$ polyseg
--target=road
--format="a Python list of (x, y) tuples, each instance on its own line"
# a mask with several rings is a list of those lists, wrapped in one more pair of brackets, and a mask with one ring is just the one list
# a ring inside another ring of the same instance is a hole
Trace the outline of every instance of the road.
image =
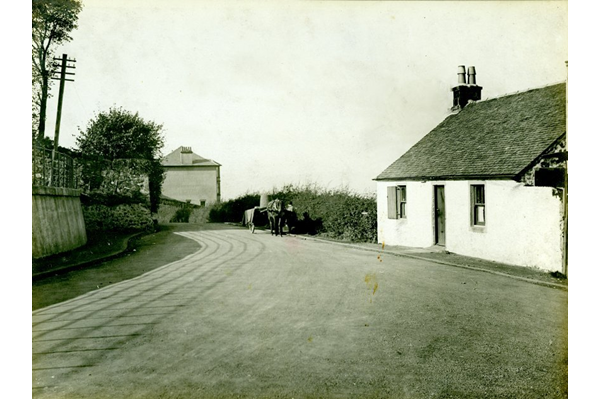
[(33, 355), (33, 398), (334, 398), (381, 397), (404, 398), (443, 397), (567, 397), (567, 292), (500, 276), (291, 237), (273, 237), (266, 233), (232, 228), (178, 233), (201, 244), (198, 252), (138, 277), (105, 287), (68, 301), (32, 312)]

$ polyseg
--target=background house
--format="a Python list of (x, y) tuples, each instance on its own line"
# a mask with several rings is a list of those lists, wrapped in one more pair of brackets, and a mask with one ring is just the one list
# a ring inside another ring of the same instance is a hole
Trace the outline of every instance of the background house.
[(551, 271), (567, 272), (566, 257), (567, 248), (566, 135), (566, 87), (563, 83), (480, 101), (482, 88), (475, 83), (475, 68), (469, 67), (469, 79), (466, 83), (464, 67), (459, 67), (459, 85), (453, 88), (453, 113), (386, 169), (377, 177), (378, 241), (385, 244), (421, 247), (440, 245), (454, 253), (522, 266), (529, 266)]
[(202, 206), (221, 201), (220, 178), (220, 164), (212, 160), (206, 159), (192, 152), (191, 147), (185, 147), (181, 146), (169, 154), (163, 159), (162, 164), (165, 169), (165, 180), (162, 187), (162, 195), (181, 201), (189, 201), (193, 204)]

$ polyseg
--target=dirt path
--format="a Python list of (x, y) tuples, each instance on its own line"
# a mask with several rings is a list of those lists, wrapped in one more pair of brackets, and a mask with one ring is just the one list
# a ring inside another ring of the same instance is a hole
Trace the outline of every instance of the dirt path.
[(33, 313), (33, 398), (242, 398), (473, 397), (487, 398), (566, 397), (567, 365), (566, 313), (568, 296), (565, 292), (496, 276), (410, 259), (380, 256), (374, 253), (288, 237), (276, 238), (261, 232), (252, 236), (247, 230), (229, 229), (178, 233), (200, 244), (200, 251), (130, 280), (121, 282)]

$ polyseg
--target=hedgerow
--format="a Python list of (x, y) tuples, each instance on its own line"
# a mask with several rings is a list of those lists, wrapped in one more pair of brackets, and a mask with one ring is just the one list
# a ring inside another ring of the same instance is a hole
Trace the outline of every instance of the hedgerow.
[[(279, 198), (287, 204), (292, 201), (297, 220), (295, 230), (300, 233), (317, 234), (340, 240), (356, 242), (376, 242), (377, 234), (376, 200), (374, 195), (362, 195), (351, 192), (348, 188), (336, 189), (327, 189), (312, 185), (301, 186), (287, 185), (280, 189), (274, 189), (269, 195), (269, 199)], [(209, 221), (214, 222), (241, 222), (244, 210), (260, 205), (260, 194), (247, 194), (242, 197), (213, 206), (209, 213)]]
[(150, 210), (140, 204), (121, 204), (114, 206), (109, 206), (101, 204), (92, 204), (94, 205), (82, 206), (83, 215), (87, 230), (90, 232), (111, 231), (124, 232), (149, 231), (153, 230), (154, 226)]
[(260, 202), (260, 194), (247, 194), (235, 199), (215, 204), (210, 208), (208, 218), (210, 222), (239, 222), (242, 220), (242, 216), (245, 210), (258, 206)]

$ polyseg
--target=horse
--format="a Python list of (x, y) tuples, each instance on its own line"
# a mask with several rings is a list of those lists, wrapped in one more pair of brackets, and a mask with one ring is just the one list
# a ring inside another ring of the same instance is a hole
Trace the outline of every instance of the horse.
[(267, 212), (270, 226), (271, 234), (276, 236), (279, 235), (283, 236), (283, 227), (285, 223), (285, 210), (282, 201), (277, 199), (270, 201), (267, 205)]

